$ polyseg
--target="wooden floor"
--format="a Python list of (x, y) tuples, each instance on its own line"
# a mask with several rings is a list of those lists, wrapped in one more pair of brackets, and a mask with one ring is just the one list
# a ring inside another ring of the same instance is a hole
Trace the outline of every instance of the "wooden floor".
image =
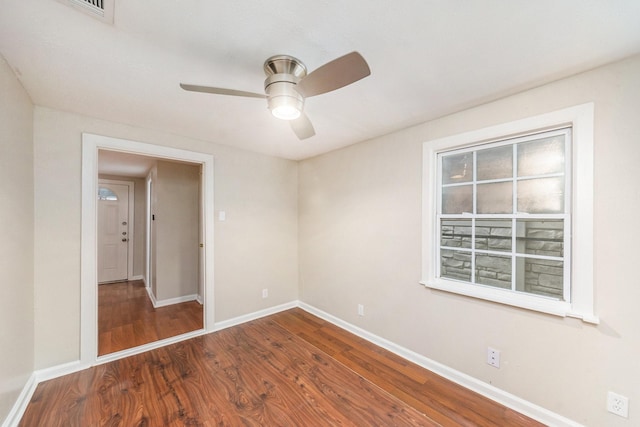
[(293, 309), (284, 312), (42, 383), (38, 386), (22, 419), (21, 426), (536, 426), (541, 424), (467, 390), (299, 309)]
[(178, 335), (203, 328), (203, 307), (196, 300), (162, 307), (154, 308), (147, 293), (143, 281), (137, 280), (98, 285), (98, 355), (104, 355)]

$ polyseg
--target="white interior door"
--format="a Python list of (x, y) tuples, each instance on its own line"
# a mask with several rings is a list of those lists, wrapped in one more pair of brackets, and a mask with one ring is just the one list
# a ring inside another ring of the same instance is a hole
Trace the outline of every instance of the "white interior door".
[(99, 185), (98, 198), (98, 269), (97, 274), (99, 283), (128, 280), (128, 242), (130, 237), (129, 232), (129, 186), (124, 184), (106, 183), (101, 181)]

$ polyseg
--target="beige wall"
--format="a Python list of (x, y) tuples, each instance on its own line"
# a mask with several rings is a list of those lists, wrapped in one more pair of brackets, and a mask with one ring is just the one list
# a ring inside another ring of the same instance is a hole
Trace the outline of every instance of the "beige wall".
[(33, 107), (27, 94), (4, 59), (0, 56), (0, 277), (0, 422), (5, 418), (32, 372), (34, 364), (33, 320), (33, 139), (32, 133)]
[[(635, 226), (640, 208), (640, 56), (367, 142), (365, 142), (299, 163), (299, 231), (301, 300), (448, 366), (489, 383), (557, 413), (590, 426), (640, 425), (640, 411), (632, 410), (640, 398), (638, 358), (640, 354), (640, 292), (636, 244), (640, 241), (640, 227)], [(566, 319), (427, 289), (417, 283), (421, 276), (421, 194), (422, 142), (592, 101), (595, 105), (595, 303), (602, 324), (595, 326), (570, 317)], [(630, 397), (631, 409), (629, 420), (606, 413), (605, 404), (608, 389)], [(501, 369), (496, 369), (485, 364), (488, 345), (501, 350)], [(356, 316), (358, 303), (365, 305), (365, 317)]]
[(155, 204), (151, 210), (155, 217), (154, 224), (156, 232), (153, 238), (156, 256), (155, 271), (155, 296), (158, 301), (187, 296), (196, 295), (198, 291), (199, 253), (199, 244), (200, 240), (198, 235), (200, 166), (158, 160), (156, 177), (153, 183)]
[[(224, 320), (297, 299), (297, 166), (295, 162), (247, 152), (211, 143), (90, 118), (38, 106), (34, 111), (35, 238), (35, 365), (37, 370), (79, 359), (80, 294), (81, 135), (85, 132), (213, 154), (215, 158), (215, 210), (226, 210), (227, 221), (216, 221), (214, 231), (215, 249), (215, 321)], [(269, 288), (269, 299), (261, 299), (262, 288)]]

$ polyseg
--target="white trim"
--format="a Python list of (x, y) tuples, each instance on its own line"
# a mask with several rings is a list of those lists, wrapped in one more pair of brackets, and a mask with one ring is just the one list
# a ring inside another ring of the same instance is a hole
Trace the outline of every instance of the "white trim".
[(300, 307), (300, 301), (291, 301), (293, 302), (286, 303), (244, 315), (240, 316), (220, 322), (216, 322), (214, 331), (218, 331), (264, 317), (286, 310), (293, 308)]
[(196, 301), (198, 300), (198, 294), (193, 294), (191, 295), (187, 295), (168, 299), (160, 300), (153, 299), (152, 302), (155, 308), (163, 307), (167, 306), (181, 303), (185, 302)]
[[(524, 294), (506, 289), (502, 289), (478, 284), (471, 284), (464, 282), (457, 282), (453, 280), (435, 279), (428, 282), (421, 281), (420, 283), (431, 289), (450, 292), (480, 299), (537, 311), (548, 314), (564, 317), (571, 311), (571, 307), (570, 303), (559, 301), (555, 299), (541, 296)], [(464, 289), (461, 290), (460, 283), (464, 283)]]
[[(131, 281), (142, 280), (144, 283), (145, 281), (145, 279), (143, 275), (134, 275), (136, 276), (132, 276), (129, 280)], [(145, 285), (146, 287), (146, 284)]]
[(127, 252), (127, 280), (133, 280), (134, 249), (135, 227), (134, 228), (135, 220), (135, 182), (126, 180), (102, 179), (98, 178), (98, 183), (126, 185), (128, 188), (128, 221)]
[(147, 287), (149, 286), (145, 287), (147, 294), (153, 306), (156, 307), (156, 303), (157, 304), (155, 296), (152, 291), (151, 287)]
[(36, 389), (38, 382), (35, 372), (30, 376), (3, 422), (1, 427), (13, 427), (18, 425)]
[(204, 331), (212, 331), (214, 327), (214, 222), (213, 196), (214, 192), (214, 160), (213, 155), (104, 136), (82, 133), (82, 212), (81, 243), (81, 328), (80, 359), (81, 363), (90, 366), (98, 362), (97, 347), (97, 255), (96, 237), (97, 223), (97, 200), (95, 196), (98, 180), (98, 150), (101, 149), (155, 157), (163, 159), (178, 160), (202, 164), (202, 183), (204, 190), (204, 238), (205, 248)]
[[(599, 318), (595, 315), (593, 273), (594, 269), (593, 218), (593, 157), (594, 103), (588, 103), (532, 117), (425, 142), (423, 146), (423, 154), (422, 259), (422, 279), (420, 283), (430, 288), (436, 289), (561, 316), (577, 317), (588, 323), (599, 323)], [(572, 158), (572, 191), (571, 210), (572, 214), (571, 277), (571, 304), (546, 300), (534, 296), (528, 297), (530, 302), (522, 303), (523, 296), (504, 296), (505, 292), (499, 293), (500, 297), (495, 297), (495, 292), (489, 292), (486, 287), (474, 286), (456, 286), (454, 281), (437, 279), (436, 274), (439, 264), (435, 256), (435, 246), (434, 239), (437, 233), (434, 215), (437, 205), (437, 191), (434, 184), (437, 180), (436, 154), (440, 151), (457, 149), (476, 144), (558, 128), (571, 124), (573, 133)]]
[(152, 237), (151, 234), (152, 230), (151, 219), (151, 197), (152, 181), (151, 170), (145, 178), (145, 226), (146, 224), (145, 239), (145, 286), (149, 288), (151, 287), (151, 259), (152, 255), (151, 250), (151, 241)]
[(36, 381), (39, 383), (60, 377), (66, 375), (81, 371), (92, 366), (84, 364), (79, 361), (74, 361), (35, 371)]
[(103, 355), (98, 357), (96, 365), (103, 364), (138, 354), (146, 352), (172, 344), (207, 334), (208, 332), (202, 329), (157, 341), (155, 341), (150, 343), (116, 352)]
[(433, 360), (351, 324), (323, 311), (303, 302), (299, 302), (298, 306), (302, 309), (354, 334), (399, 356), (481, 395), (499, 403), (520, 413), (545, 424), (560, 427), (582, 427), (582, 425), (574, 421), (525, 400), (498, 388)]

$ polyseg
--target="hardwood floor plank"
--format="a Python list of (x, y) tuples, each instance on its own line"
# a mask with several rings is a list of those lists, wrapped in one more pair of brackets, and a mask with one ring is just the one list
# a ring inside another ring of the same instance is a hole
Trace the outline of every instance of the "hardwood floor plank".
[(287, 310), (270, 316), (271, 319), (279, 323), (289, 331), (294, 334), (307, 333), (307, 335), (312, 335), (320, 328), (326, 324), (326, 322), (318, 318), (311, 318), (303, 315), (303, 310), (295, 311)]
[[(517, 425), (524, 420), (522, 425), (542, 425), (471, 391), (457, 385), (388, 351), (331, 324), (326, 321), (317, 332), (307, 330), (299, 337), (309, 333), (314, 337), (310, 342), (323, 351), (327, 350), (328, 344), (319, 338), (324, 334), (334, 337), (333, 341), (350, 342), (350, 347), (338, 353), (332, 347), (328, 353), (356, 372), (402, 400), (413, 405), (435, 420), (445, 425), (467, 425), (476, 426)], [(274, 316), (271, 319), (286, 328), (290, 327), (293, 334), (300, 330), (297, 326), (291, 327), (293, 318), (301, 321), (312, 315), (300, 309), (291, 309), (286, 317), (286, 322), (280, 321), (284, 317)], [(417, 400), (412, 396), (420, 396)]]
[(39, 384), (19, 426), (359, 426), (540, 426), (537, 422), (480, 396), (299, 309), (293, 309), (281, 313), (92, 368)]
[[(385, 394), (380, 394), (380, 390), (372, 387), (360, 377), (349, 371), (342, 372), (340, 376), (332, 375), (338, 370), (339, 364), (327, 355), (319, 352), (311, 351), (304, 341), (297, 337), (288, 337), (283, 329), (282, 340), (287, 339), (289, 343), (286, 348), (281, 345), (271, 346), (276, 349), (270, 353), (280, 352), (290, 357), (290, 362), (295, 364), (307, 375), (296, 378), (296, 382), (307, 390), (312, 390), (327, 398), (335, 411), (347, 415), (345, 411), (349, 413), (357, 411), (364, 425), (396, 425), (396, 421), (403, 425), (434, 425), (425, 418), (414, 413), (407, 413), (396, 410), (394, 398), (389, 405), (389, 396)], [(274, 335), (275, 327), (274, 322), (264, 321), (254, 321), (250, 333), (255, 335), (256, 341), (260, 336)], [(351, 387), (344, 387), (345, 381), (349, 384), (359, 383), (357, 395)], [(292, 349), (298, 350), (293, 353)]]
[(149, 298), (143, 282), (139, 280), (98, 285), (98, 355), (104, 355), (197, 330), (203, 328), (203, 306), (195, 301), (191, 301), (162, 307), (154, 308)]

